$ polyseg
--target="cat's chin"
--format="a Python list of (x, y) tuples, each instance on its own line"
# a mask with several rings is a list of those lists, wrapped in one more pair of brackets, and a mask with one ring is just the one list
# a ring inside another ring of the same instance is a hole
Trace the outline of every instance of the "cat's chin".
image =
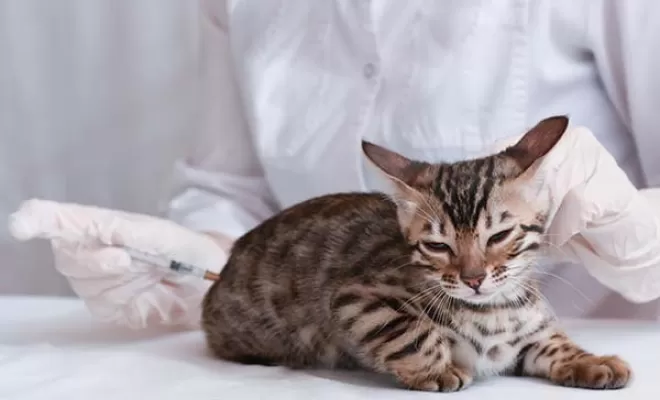
[(449, 295), (467, 303), (483, 306), (484, 305), (493, 305), (509, 303), (519, 297), (520, 294), (515, 290), (505, 287), (499, 287), (487, 292), (483, 292), (477, 293), (473, 292), (465, 295), (453, 294)]
[(464, 296), (455, 296), (458, 298), (466, 302), (478, 305), (492, 304), (495, 301), (501, 296), (497, 291), (487, 293), (472, 293), (468, 295)]

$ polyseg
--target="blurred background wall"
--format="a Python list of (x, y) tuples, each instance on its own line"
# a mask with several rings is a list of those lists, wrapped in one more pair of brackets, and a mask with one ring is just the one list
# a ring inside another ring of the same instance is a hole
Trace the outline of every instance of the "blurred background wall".
[(30, 294), (67, 295), (72, 294), (65, 280), (54, 270), (49, 245), (45, 242), (15, 243), (7, 233), (6, 218), (23, 200), (35, 197), (88, 204), (154, 214), (162, 209), (174, 160), (184, 154), (196, 127), (198, 75), (199, 10), (196, 0), (0, 0), (0, 222), (0, 294)]

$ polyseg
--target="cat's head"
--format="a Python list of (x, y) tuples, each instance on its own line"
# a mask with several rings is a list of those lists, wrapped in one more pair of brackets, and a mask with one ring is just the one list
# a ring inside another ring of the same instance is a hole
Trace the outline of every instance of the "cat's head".
[(362, 142), (363, 151), (370, 160), (394, 182), (396, 190), (394, 197), (397, 206), (401, 228), (408, 241), (416, 247), (414, 260), (427, 266), (429, 278), (441, 286), (450, 296), (474, 303), (487, 303), (497, 298), (518, 292), (541, 244), (546, 225), (549, 201), (542, 193), (537, 175), (537, 161), (548, 153), (560, 139), (568, 126), (568, 119), (562, 115), (543, 120), (525, 134), (516, 144), (492, 156), (453, 163), (432, 164), (413, 160), (368, 142)]

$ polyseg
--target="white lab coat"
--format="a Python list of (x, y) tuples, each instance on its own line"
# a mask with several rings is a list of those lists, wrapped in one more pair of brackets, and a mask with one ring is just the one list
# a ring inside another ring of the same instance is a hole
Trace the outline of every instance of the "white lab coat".
[[(361, 156), (359, 142), (363, 137), (412, 157), (430, 161), (453, 160), (479, 153), (497, 139), (521, 133), (541, 118), (554, 114), (569, 114), (573, 123), (589, 127), (638, 186), (660, 184), (660, 157), (654, 156), (660, 145), (655, 129), (660, 123), (656, 108), (660, 101), (660, 53), (655, 51), (660, 40), (660, 2), (653, 0), (479, 0), (447, 1), (413, 0), (359, 0), (313, 1), (305, 0), (233, 1), (207, 0), (205, 4), (202, 46), (206, 110), (197, 146), (179, 166), (176, 191), (170, 206), (170, 217), (192, 228), (219, 232), (236, 237), (280, 209), (313, 196), (338, 191), (387, 189)], [(545, 293), (560, 315), (658, 318), (658, 302), (634, 306), (597, 282), (583, 267), (554, 265), (549, 272), (561, 277), (544, 279)]]

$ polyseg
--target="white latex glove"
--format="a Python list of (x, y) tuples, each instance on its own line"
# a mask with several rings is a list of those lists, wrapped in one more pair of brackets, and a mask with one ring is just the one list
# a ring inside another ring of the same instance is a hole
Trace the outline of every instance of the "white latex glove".
[[(552, 204), (550, 225), (547, 239), (550, 244), (548, 251), (553, 260), (582, 264), (600, 282), (633, 302), (647, 302), (660, 297), (660, 189), (637, 190), (609, 152), (600, 144), (591, 131), (583, 127), (575, 127), (568, 130), (557, 144), (539, 164), (538, 176), (548, 188)], [(498, 142), (495, 146), (496, 152), (516, 142), (519, 136)]]
[(199, 266), (218, 273), (226, 260), (226, 252), (211, 236), (189, 230), (170, 221), (148, 216), (73, 204), (65, 204), (40, 200), (29, 200), (22, 205), (19, 210), (9, 217), (9, 230), (19, 241), (39, 238), (51, 240), (56, 267), (68, 280), (75, 293), (83, 299), (93, 315), (104, 321), (140, 328), (155, 324), (167, 325), (198, 326), (201, 312), (200, 303), (210, 283), (199, 278), (179, 275), (162, 268), (131, 259), (130, 255), (119, 246), (126, 246), (156, 255), (160, 255)]

